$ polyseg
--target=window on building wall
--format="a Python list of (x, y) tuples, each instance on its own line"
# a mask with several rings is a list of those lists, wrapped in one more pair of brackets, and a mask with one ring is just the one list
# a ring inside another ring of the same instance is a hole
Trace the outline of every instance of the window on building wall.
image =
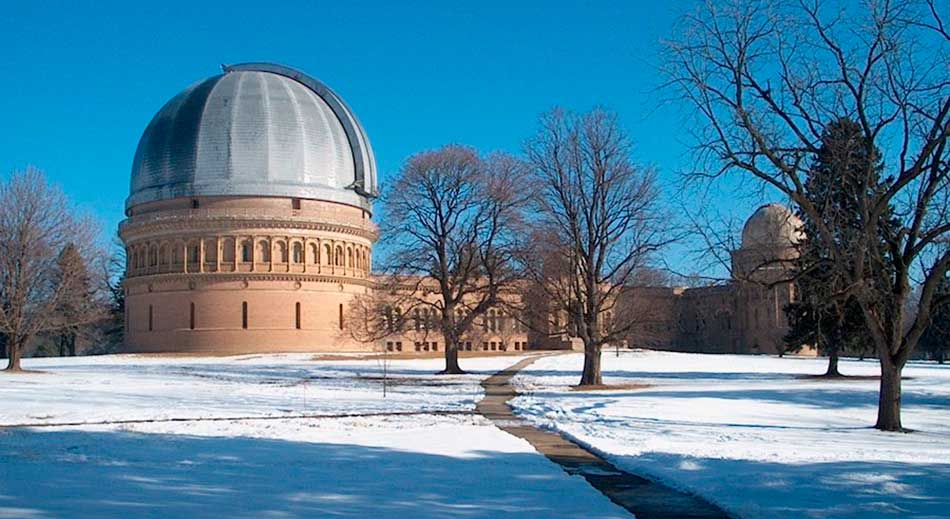
[(216, 262), (218, 253), (217, 249), (217, 245), (215, 240), (206, 240), (204, 249), (205, 259), (206, 262)]
[(265, 240), (260, 240), (258, 243), (258, 251), (257, 255), (260, 262), (267, 263), (271, 261), (271, 247), (269, 242)]
[(242, 303), (242, 329), (248, 329), (248, 304), (246, 301)]
[(397, 341), (396, 344), (396, 351), (402, 351), (402, 343), (401, 341)]
[(289, 254), (287, 244), (281, 240), (277, 245), (279, 253), (279, 258), (282, 263), (288, 263), (289, 258)]
[(191, 246), (190, 251), (190, 255), (191, 257), (190, 262), (194, 263), (198, 263), (200, 260), (200, 247), (196, 244)]
[(343, 251), (342, 247), (338, 246), (337, 245), (335, 253), (335, 263), (334, 261), (335, 266), (344, 266), (344, 258)]
[(293, 243), (293, 262), (298, 264), (303, 262), (303, 249), (302, 244), (298, 243)]
[(432, 350), (435, 351), (439, 351), (438, 348), (438, 342), (432, 342)]
[(149, 332), (153, 331), (153, 323), (154, 325), (153, 316), (153, 306), (149, 304), (148, 308), (147, 323), (147, 328)]
[(386, 351), (390, 352), (394, 351), (394, 343), (391, 341), (387, 341), (386, 344)]
[(244, 240), (241, 245), (242, 253), (242, 262), (249, 263), (253, 261), (253, 252), (252, 245), (250, 241)]
[(301, 304), (300, 302), (296, 302), (295, 307), (295, 328), (299, 330), (300, 328), (301, 330)]
[(319, 247), (315, 244), (310, 244), (310, 263), (315, 265), (320, 263)]
[(295, 210), (300, 210), (301, 208), (301, 199), (299, 198), (293, 198), (292, 201), (292, 209)]
[(196, 329), (195, 328), (195, 317), (196, 319), (195, 310), (195, 303), (191, 301), (190, 306), (190, 321), (189, 328), (192, 330)]
[(192, 199), (191, 202), (191, 208), (194, 209), (198, 209), (200, 205), (199, 200), (195, 199)]
[(343, 304), (339, 304), (339, 329), (342, 330), (344, 329), (344, 311)]
[(234, 239), (228, 238), (222, 241), (222, 260), (226, 262), (234, 262), (235, 258), (235, 244)]

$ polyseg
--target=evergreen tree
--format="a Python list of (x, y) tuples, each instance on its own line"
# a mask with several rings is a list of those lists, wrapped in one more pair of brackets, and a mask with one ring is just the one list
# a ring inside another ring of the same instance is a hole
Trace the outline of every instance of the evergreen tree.
[(56, 339), (60, 356), (75, 356), (77, 339), (88, 322), (86, 316), (90, 314), (90, 310), (94, 303), (94, 296), (90, 274), (78, 249), (74, 244), (70, 243), (64, 247), (59, 256), (57, 266), (64, 294), (56, 308), (57, 317), (65, 324), (57, 331)]
[[(839, 376), (838, 357), (843, 353), (862, 353), (864, 348), (870, 347), (871, 341), (860, 307), (854, 299), (838, 297), (846, 288), (842, 280), (834, 274), (829, 244), (818, 238), (820, 225), (835, 230), (833, 238), (840, 246), (856, 239), (860, 231), (860, 201), (868, 189), (878, 190), (882, 186), (879, 175), (883, 165), (879, 151), (871, 145), (858, 124), (846, 117), (827, 124), (823, 132), (822, 145), (805, 179), (805, 196), (820, 209), (821, 221), (817, 221), (799, 208), (797, 215), (804, 222), (802, 240), (797, 244), (799, 255), (795, 267), (799, 298), (785, 308), (791, 328), (785, 338), (788, 351), (797, 351), (807, 344), (817, 346), (820, 353), (830, 357), (826, 376)], [(848, 250), (837, 245), (836, 250)]]
[(944, 363), (948, 352), (950, 352), (950, 275), (943, 279), (938, 287), (939, 297), (933, 313), (931, 322), (920, 341), (920, 346), (929, 356), (933, 360), (937, 360), (940, 364)]

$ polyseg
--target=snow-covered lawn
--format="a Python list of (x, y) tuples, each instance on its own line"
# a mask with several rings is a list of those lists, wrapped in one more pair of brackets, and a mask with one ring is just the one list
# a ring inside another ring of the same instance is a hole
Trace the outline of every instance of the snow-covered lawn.
[[(911, 362), (904, 372), (903, 424), (917, 431), (911, 434), (882, 433), (870, 428), (876, 417), (877, 381), (827, 381), (804, 379), (800, 375), (824, 373), (825, 359), (682, 354), (638, 351), (603, 356), (605, 383), (642, 383), (651, 386), (643, 389), (588, 392), (569, 391), (568, 385), (577, 383), (583, 356), (573, 354), (540, 359), (516, 377), (515, 383), (530, 393), (515, 400), (518, 413), (544, 426), (555, 428), (603, 453), (620, 466), (699, 494), (743, 518), (854, 518), (877, 517), (950, 518), (950, 366)], [(849, 375), (878, 375), (876, 361), (842, 361), (841, 371)]]
[[(590, 487), (582, 478), (569, 476), (521, 440), (502, 432), (479, 416), (437, 413), (471, 411), (482, 394), (479, 382), (488, 375), (519, 360), (517, 356), (462, 359), (471, 375), (436, 378), (440, 359), (394, 360), (387, 369), (396, 378), (386, 398), (382, 398), (379, 361), (367, 359), (316, 361), (305, 355), (271, 355), (221, 358), (161, 358), (118, 356), (24, 361), (24, 367), (44, 373), (0, 376), (0, 424), (56, 424), (82, 422), (86, 425), (0, 429), (0, 518), (256, 517), (596, 517), (625, 517), (626, 513)], [(372, 417), (292, 418), (301, 415), (334, 415), (372, 413)], [(120, 424), (90, 424), (118, 420), (161, 420)], [(381, 415), (396, 412), (434, 413), (410, 415)], [(184, 418), (201, 418), (195, 421), (166, 421)]]

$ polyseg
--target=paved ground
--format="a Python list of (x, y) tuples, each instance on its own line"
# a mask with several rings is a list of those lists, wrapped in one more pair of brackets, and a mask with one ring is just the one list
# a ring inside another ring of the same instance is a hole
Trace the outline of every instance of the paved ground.
[(702, 499), (619, 469), (593, 452), (556, 433), (537, 428), (514, 415), (508, 402), (518, 394), (510, 382), (515, 375), (540, 357), (533, 357), (521, 361), (482, 381), (486, 396), (476, 405), (476, 411), (490, 420), (502, 430), (527, 441), (540, 453), (559, 465), (569, 474), (582, 476), (595, 488), (614, 502), (632, 513), (639, 519), (726, 519), (730, 516), (717, 507)]

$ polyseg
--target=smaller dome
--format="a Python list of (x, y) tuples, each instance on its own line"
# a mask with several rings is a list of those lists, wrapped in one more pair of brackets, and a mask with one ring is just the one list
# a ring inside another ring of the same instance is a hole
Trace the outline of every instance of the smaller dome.
[(793, 246), (801, 240), (803, 222), (787, 207), (780, 204), (773, 203), (761, 206), (755, 212), (745, 223), (742, 233), (742, 249), (789, 247)]

